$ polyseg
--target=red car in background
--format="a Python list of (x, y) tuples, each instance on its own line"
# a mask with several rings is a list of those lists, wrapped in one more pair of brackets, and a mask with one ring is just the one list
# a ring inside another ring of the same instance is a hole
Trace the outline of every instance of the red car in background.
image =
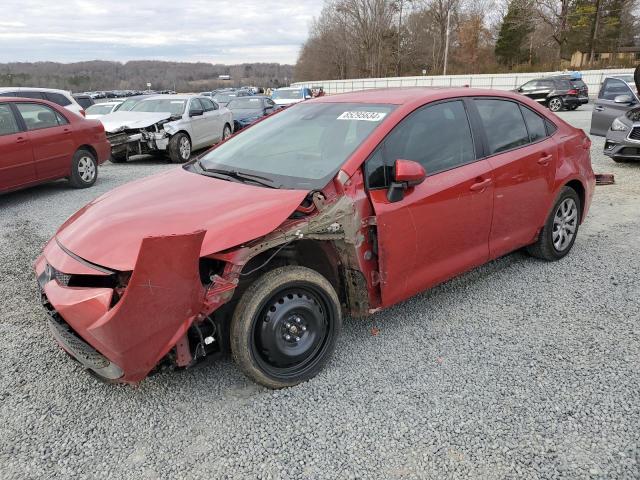
[(111, 148), (102, 125), (99, 121), (86, 119), (50, 101), (22, 98), (1, 98), (0, 100), (0, 193), (9, 191), (56, 179), (67, 178), (75, 188), (85, 188), (94, 184), (98, 174), (98, 166), (109, 159)]
[(513, 93), (463, 88), (455, 89), (393, 89), (358, 92), (319, 98), (292, 106), (253, 125), (184, 166), (119, 187), (85, 206), (63, 224), (34, 265), (53, 334), (62, 347), (93, 373), (109, 381), (139, 382), (161, 362), (186, 367), (206, 356), (230, 351), (237, 364), (252, 379), (271, 388), (287, 387), (311, 378), (321, 370), (335, 347), (344, 316), (360, 317), (390, 306), (475, 267), (520, 248), (543, 260), (559, 260), (570, 252), (590, 205), (595, 185), (588, 137), (530, 99)]

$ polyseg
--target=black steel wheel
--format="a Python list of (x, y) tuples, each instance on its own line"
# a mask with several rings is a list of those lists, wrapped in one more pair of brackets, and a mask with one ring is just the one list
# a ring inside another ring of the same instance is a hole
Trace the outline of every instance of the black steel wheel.
[(338, 298), (331, 284), (319, 273), (306, 267), (288, 266), (268, 272), (252, 284), (242, 296), (234, 313), (231, 328), (231, 345), (234, 359), (246, 374), (255, 381), (271, 388), (281, 388), (298, 384), (315, 376), (322, 368), (335, 348), (335, 341), (341, 329), (341, 315)]

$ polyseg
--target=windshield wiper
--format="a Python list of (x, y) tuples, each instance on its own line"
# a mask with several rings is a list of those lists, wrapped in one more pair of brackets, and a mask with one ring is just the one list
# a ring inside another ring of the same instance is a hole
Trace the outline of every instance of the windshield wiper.
[(250, 181), (269, 188), (277, 189), (280, 186), (274, 185), (273, 180), (257, 175), (235, 171), (236, 170), (228, 170), (209, 168), (204, 168), (198, 159), (197, 165), (202, 169), (204, 174), (212, 174), (212, 176), (223, 176), (237, 180), (241, 182)]

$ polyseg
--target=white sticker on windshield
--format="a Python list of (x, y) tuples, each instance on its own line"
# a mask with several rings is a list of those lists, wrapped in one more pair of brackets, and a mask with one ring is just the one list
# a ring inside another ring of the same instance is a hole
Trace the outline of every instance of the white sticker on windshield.
[(337, 119), (340, 120), (357, 120), (377, 122), (383, 119), (386, 115), (386, 113), (382, 112), (353, 111), (352, 111), (348, 111), (341, 114)]

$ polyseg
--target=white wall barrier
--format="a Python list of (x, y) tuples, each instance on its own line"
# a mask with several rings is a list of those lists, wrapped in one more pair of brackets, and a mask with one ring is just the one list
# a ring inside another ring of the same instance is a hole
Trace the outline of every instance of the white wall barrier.
[[(407, 87), (459, 87), (464, 86), (504, 90), (512, 90), (532, 79), (552, 75), (560, 74), (565, 72), (536, 72), (532, 73), (492, 74), (437, 76), (422, 76), (333, 80), (298, 82), (292, 84), (292, 86), (302, 86), (311, 88), (322, 87), (327, 95), (362, 90), (380, 88)], [(588, 86), (590, 96), (596, 96), (604, 78), (609, 75), (633, 74), (633, 69), (610, 69), (608, 70), (587, 70), (581, 71), (582, 79)]]

